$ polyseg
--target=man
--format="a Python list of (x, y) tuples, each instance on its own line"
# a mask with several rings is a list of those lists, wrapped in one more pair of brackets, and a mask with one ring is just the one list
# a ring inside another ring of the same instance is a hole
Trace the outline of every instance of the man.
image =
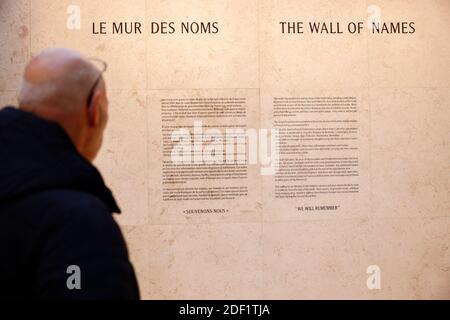
[(110, 191), (106, 186), (100, 174), (91, 163), (100, 149), (108, 117), (108, 103), (105, 84), (102, 75), (103, 71), (96, 68), (93, 62), (76, 53), (66, 49), (49, 49), (34, 57), (26, 67), (19, 97), (19, 108), (6, 107), (0, 111), (0, 298), (12, 299), (139, 299), (139, 293), (134, 271), (128, 259), (127, 249), (121, 233), (112, 216), (112, 212), (121, 213)]

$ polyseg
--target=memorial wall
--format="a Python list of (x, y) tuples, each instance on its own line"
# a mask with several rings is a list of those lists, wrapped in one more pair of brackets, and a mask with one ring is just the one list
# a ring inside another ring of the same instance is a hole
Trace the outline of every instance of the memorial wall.
[(114, 193), (123, 212), (116, 217), (128, 243), (131, 259), (137, 272), (143, 299), (331, 299), (335, 298), (400, 299), (450, 298), (450, 0), (342, 0), (338, 1), (312, 0), (133, 0), (125, 1), (103, 0), (0, 0), (0, 105), (15, 104), (26, 61), (47, 47), (67, 47), (109, 63), (105, 78), (108, 87), (110, 120), (102, 150), (95, 163)]

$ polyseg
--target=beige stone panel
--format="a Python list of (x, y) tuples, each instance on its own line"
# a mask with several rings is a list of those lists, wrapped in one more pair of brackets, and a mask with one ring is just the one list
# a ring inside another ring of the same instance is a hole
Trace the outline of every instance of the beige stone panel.
[[(449, 240), (448, 228), (450, 221), (448, 217), (434, 219), (390, 219), (314, 221), (264, 224), (264, 298), (269, 299), (448, 299), (450, 295), (449, 274), (450, 259), (448, 246)], [(380, 269), (381, 289), (368, 290), (367, 280), (370, 275), (366, 273), (369, 266), (378, 266)]]
[[(356, 141), (341, 140), (302, 141), (301, 145), (327, 145), (334, 144), (343, 145), (347, 144), (351, 148), (356, 148), (356, 150), (329, 150), (300, 152), (287, 157), (300, 159), (308, 158), (347, 157), (358, 157), (358, 176), (350, 177), (333, 177), (309, 178), (305, 181), (283, 182), (276, 182), (277, 175), (267, 176), (262, 176), (263, 220), (268, 221), (283, 221), (331, 219), (367, 218), (370, 214), (370, 117), (367, 88), (314, 89), (261, 89), (261, 128), (276, 128), (275, 120), (304, 121), (356, 120), (355, 124), (349, 126), (357, 128), (357, 133), (351, 135), (357, 137)], [(356, 97), (357, 112), (353, 113), (340, 112), (304, 113), (294, 116), (274, 118), (274, 98), (287, 98), (312, 97)], [(295, 185), (321, 185), (344, 184), (359, 184), (359, 193), (353, 193), (318, 194), (314, 197), (282, 198), (275, 198), (275, 184), (290, 186)], [(299, 211), (297, 207), (334, 206), (339, 206), (338, 210), (326, 211)], [(339, 123), (323, 124), (307, 124), (311, 127), (322, 127), (327, 128), (347, 126)], [(285, 143), (282, 138), (279, 143)], [(281, 159), (285, 157), (281, 154)]]
[(450, 238), (449, 232), (450, 228), (450, 217), (428, 219), (418, 218), (392, 219), (376, 219), (371, 224), (371, 233), (373, 237), (371, 252), (376, 255), (372, 263), (378, 265), (381, 269), (381, 289), (378, 293), (386, 299), (450, 299), (450, 252), (449, 248)]
[[(171, 1), (155, 0), (147, 0), (148, 45), (147, 64), (148, 71), (148, 89), (186, 88), (258, 88), (258, 36), (257, 29), (258, 21), (257, 0), (230, 0), (224, 1), (218, 0)], [(183, 22), (218, 22), (219, 32), (215, 34), (181, 34), (181, 23)], [(175, 34), (151, 34), (150, 22), (159, 22), (174, 22)]]
[(6, 106), (13, 106), (17, 107), (18, 105), (18, 92), (14, 91), (0, 91), (0, 109)]
[(134, 268), (138, 283), (141, 295), (141, 299), (147, 299), (149, 292), (149, 286), (150, 282), (148, 276), (148, 256), (147, 233), (147, 227), (144, 225), (140, 226), (121, 226), (121, 229), (126, 242), (129, 254), (129, 258)]
[(371, 156), (372, 170), (373, 200), (373, 215), (391, 217), (410, 216), (431, 217), (448, 216), (450, 211), (449, 193), (450, 187), (450, 165), (449, 133), (450, 113), (448, 108), (450, 101), (450, 91), (446, 89), (419, 89), (372, 89), (370, 97), (372, 120), (372, 142), (373, 152)]
[[(246, 98), (247, 117), (234, 119), (217, 117), (197, 119), (190, 118), (178, 119), (169, 125), (174, 126), (175, 130), (184, 126), (192, 127), (195, 121), (202, 121), (202, 131), (204, 135), (208, 125), (219, 129), (221, 133), (225, 134), (224, 128), (219, 128), (220, 125), (238, 125), (243, 128), (252, 128), (257, 130), (259, 126), (259, 90), (253, 89), (204, 89), (200, 90), (148, 90), (148, 118), (149, 136), (148, 140), (149, 148), (149, 195), (150, 203), (149, 224), (162, 224), (230, 222), (256, 222), (261, 221), (261, 187), (259, 166), (248, 164), (248, 179), (193, 180), (189, 178), (185, 184), (163, 185), (163, 160), (172, 161), (170, 156), (171, 150), (163, 158), (163, 141), (161, 111), (161, 99), (212, 98)], [(237, 197), (233, 200), (191, 200), (163, 201), (163, 188), (194, 188), (227, 187), (239, 187), (248, 186), (248, 196)], [(227, 212), (194, 213), (193, 215), (184, 211), (197, 209), (225, 209)], [(193, 139), (193, 131), (191, 127), (189, 131)], [(203, 147), (207, 146), (209, 142), (204, 142)], [(224, 135), (224, 150), (226, 150), (225, 139)]]
[[(347, 24), (353, 21), (365, 21), (366, 13), (366, 0), (358, 0), (330, 1), (326, 0), (314, 1), (276, 0), (261, 0), (260, 5), (260, 34), (261, 88), (314, 88), (361, 87), (366, 86), (368, 82), (367, 45), (366, 33), (352, 35), (347, 33)], [(340, 22), (340, 28), (345, 34), (311, 34), (308, 29), (310, 22)], [(304, 22), (304, 34), (282, 34), (280, 22)]]
[(148, 213), (148, 175), (147, 140), (147, 116), (145, 91), (110, 91), (109, 120), (102, 149), (96, 162), (104, 177), (106, 183), (112, 190), (123, 213), (116, 217), (121, 225), (138, 225), (146, 222)]
[[(69, 30), (66, 26), (69, 15), (67, 11), (68, 6), (74, 4), (73, 1), (64, 0), (60, 1), (45, 0), (33, 1), (31, 15), (31, 55), (36, 55), (42, 50), (49, 47), (67, 47), (79, 51), (89, 57), (100, 58), (108, 63), (108, 70), (105, 74), (108, 87), (115, 90), (133, 90), (146, 88), (146, 66), (144, 62), (146, 54), (146, 34), (143, 25), (142, 34), (112, 34), (112, 22), (141, 22), (144, 26), (145, 18), (145, 0), (134, 0), (123, 2), (111, 0), (101, 1), (96, 1), (81, 0), (76, 3), (81, 8), (81, 30)], [(100, 22), (106, 22), (107, 35), (93, 34), (92, 23), (96, 23), (96, 32)]]
[(0, 87), (0, 91), (7, 90), (17, 90), (19, 87), (24, 67), (29, 57), (30, 28), (29, 17), (29, 12), (30, 8), (29, 1), (3, 0), (0, 3)]
[(374, 264), (370, 250), (372, 238), (368, 232), (368, 220), (350, 219), (285, 222), (275, 223), (265, 223), (263, 234), (264, 258), (264, 299), (362, 299), (377, 298), (378, 294), (367, 289), (366, 281), (367, 277), (366, 270), (368, 266)]
[(148, 291), (144, 297), (151, 299), (260, 299), (262, 295), (262, 259), (261, 236), (261, 224), (238, 224), (230, 224), (153, 226), (147, 228), (148, 270)]
[(382, 0), (375, 3), (381, 10), (381, 17), (383, 22), (415, 22), (416, 33), (403, 35), (393, 34), (369, 34), (370, 74), (371, 86), (376, 87), (448, 87), (450, 83), (449, 71), (450, 67), (450, 35), (449, 31), (450, 9), (450, 2), (446, 0), (433, 0), (429, 1), (413, 0)]

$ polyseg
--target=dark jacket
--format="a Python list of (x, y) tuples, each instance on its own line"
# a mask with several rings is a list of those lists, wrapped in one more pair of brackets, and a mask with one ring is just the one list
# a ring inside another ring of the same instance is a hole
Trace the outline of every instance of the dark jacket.
[[(14, 108), (8, 107), (0, 111), (0, 299), (139, 299), (139, 293), (134, 271), (129, 261), (127, 249), (120, 230), (112, 216), (112, 212), (121, 213), (110, 191), (105, 185), (99, 171), (79, 154), (66, 133), (60, 126)], [(76, 284), (81, 284), (81, 289), (77, 289)]]

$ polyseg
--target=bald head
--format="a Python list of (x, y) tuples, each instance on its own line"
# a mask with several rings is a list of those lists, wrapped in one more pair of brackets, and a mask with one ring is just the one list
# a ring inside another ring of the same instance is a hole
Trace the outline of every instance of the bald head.
[(47, 49), (32, 59), (26, 67), (23, 78), (22, 86), (19, 96), (19, 107), (26, 109), (35, 109), (43, 106), (64, 109), (68, 109), (85, 106), (89, 94), (90, 88), (94, 83), (100, 72), (91, 62), (78, 53), (67, 49), (59, 48)]
[(107, 120), (107, 107), (108, 103), (105, 84), (100, 71), (94, 64), (77, 52), (68, 49), (58, 48), (53, 48), (44, 51), (31, 59), (25, 69), (19, 97), (19, 108), (25, 111), (33, 113), (38, 116), (47, 120), (58, 123), (67, 133), (81, 154), (90, 160), (94, 159), (100, 147)]

